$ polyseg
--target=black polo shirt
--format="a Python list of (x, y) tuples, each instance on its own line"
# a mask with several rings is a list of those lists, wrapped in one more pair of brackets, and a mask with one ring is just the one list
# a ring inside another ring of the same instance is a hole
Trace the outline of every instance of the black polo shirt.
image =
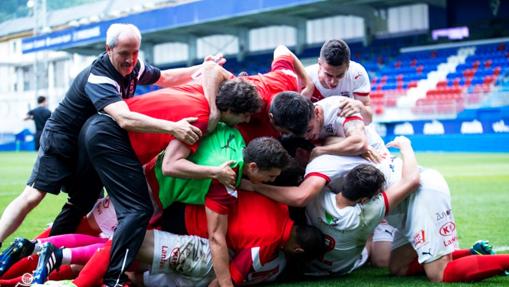
[(52, 114), (46, 124), (47, 130), (64, 134), (77, 138), (81, 128), (85, 121), (92, 115), (104, 109), (107, 105), (132, 97), (135, 92), (137, 84), (147, 85), (153, 84), (159, 80), (160, 76), (160, 70), (152, 65), (145, 64), (140, 58), (132, 73), (124, 78), (113, 66), (106, 52), (104, 52), (89, 66), (79, 73), (73, 82), (65, 97)]

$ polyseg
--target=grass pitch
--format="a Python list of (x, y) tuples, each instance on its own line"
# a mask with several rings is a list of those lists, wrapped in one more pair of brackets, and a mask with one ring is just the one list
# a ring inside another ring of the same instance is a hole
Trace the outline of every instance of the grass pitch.
[[(448, 182), (452, 193), (452, 203), (456, 221), (458, 236), (461, 248), (467, 248), (478, 239), (488, 239), (495, 247), (498, 253), (509, 253), (509, 154), (474, 154), (452, 153), (419, 153), (418, 158), (420, 165), (435, 168), (443, 174)], [(389, 276), (387, 270), (382, 268), (363, 267), (349, 275), (339, 278), (329, 278), (317, 280), (280, 284), (282, 286), (393, 286), (434, 286), (443, 284), (432, 284), (424, 277), (411, 277), (399, 278)], [(29, 177), (36, 153), (0, 153), (0, 207), (2, 211), (23, 189), (26, 181)], [(28, 215), (20, 229), (5, 241), (4, 247), (16, 236), (32, 237), (39, 233), (45, 226), (53, 220), (65, 201), (65, 193), (58, 196), (48, 195), (38, 207)], [(509, 277), (497, 276), (475, 284), (451, 284), (455, 286), (509, 286)]]

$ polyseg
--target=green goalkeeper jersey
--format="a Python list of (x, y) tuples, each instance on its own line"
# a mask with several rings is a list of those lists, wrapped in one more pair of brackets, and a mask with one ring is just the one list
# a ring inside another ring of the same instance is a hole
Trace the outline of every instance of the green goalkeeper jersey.
[[(230, 160), (236, 161), (231, 166), (237, 173), (236, 186), (240, 184), (244, 162), (243, 155), (243, 150), (246, 145), (239, 131), (235, 128), (229, 127), (226, 124), (219, 122), (215, 131), (203, 137), (196, 152), (188, 157), (188, 160), (198, 165), (211, 166), (218, 166)], [(162, 163), (164, 155), (164, 150), (158, 157), (154, 169), (155, 176), (159, 187), (159, 198), (163, 208), (170, 206), (173, 202), (180, 202), (188, 204), (204, 204), (212, 179), (187, 179), (168, 176), (164, 176), (162, 172)]]

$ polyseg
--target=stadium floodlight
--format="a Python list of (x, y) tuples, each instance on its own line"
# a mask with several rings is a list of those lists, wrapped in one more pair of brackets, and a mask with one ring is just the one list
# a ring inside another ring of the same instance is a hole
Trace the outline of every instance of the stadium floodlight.
[(33, 0), (28, 0), (26, 4), (26, 6), (30, 9), (32, 9), (34, 7), (35, 3), (35, 1)]

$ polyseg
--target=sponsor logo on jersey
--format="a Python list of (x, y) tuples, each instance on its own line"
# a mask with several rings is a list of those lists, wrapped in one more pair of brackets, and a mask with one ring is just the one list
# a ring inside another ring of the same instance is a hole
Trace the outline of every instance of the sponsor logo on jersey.
[(443, 240), (444, 247), (446, 247), (452, 244), (455, 244), (456, 240), (457, 242), (457, 238), (454, 234), (453, 236), (447, 239)]
[(440, 221), (446, 218), (450, 218), (452, 213), (451, 210), (452, 209), (449, 209), (444, 211), (438, 212), (436, 214), (436, 220), (439, 221)]
[(426, 237), (425, 232), (424, 230), (420, 230), (414, 235), (413, 240), (413, 241), (415, 248), (419, 248), (418, 247), (426, 244)]
[(170, 266), (176, 266), (178, 263), (180, 255), (180, 248), (176, 247), (177, 248), (172, 249), (170, 256)]
[(168, 260), (167, 256), (168, 254), (168, 246), (163, 245), (162, 247), (161, 245), (161, 255), (159, 264), (160, 268), (164, 267), (165, 264)]
[(33, 275), (29, 273), (24, 273), (21, 277), (21, 282), (20, 282), (15, 285), (16, 287), (21, 286), (31, 286), (31, 284), (33, 280)]
[(355, 81), (356, 80), (363, 75), (359, 72), (358, 71), (357, 75), (354, 76)]
[(222, 147), (220, 148), (223, 149), (227, 149), (227, 148), (232, 150), (235, 151), (236, 151), (236, 149), (230, 146), (231, 141), (235, 139), (235, 136), (233, 134), (229, 134), (229, 138), (227, 140), (226, 144)]
[(431, 248), (430, 247), (426, 253), (426, 251), (422, 251), (421, 254), (423, 255), (427, 255), (432, 256), (431, 252)]
[(451, 221), (450, 221), (441, 226), (443, 227), (441, 227), (439, 230), (439, 233), (443, 236), (447, 236), (452, 235), (455, 230), (455, 223)]

